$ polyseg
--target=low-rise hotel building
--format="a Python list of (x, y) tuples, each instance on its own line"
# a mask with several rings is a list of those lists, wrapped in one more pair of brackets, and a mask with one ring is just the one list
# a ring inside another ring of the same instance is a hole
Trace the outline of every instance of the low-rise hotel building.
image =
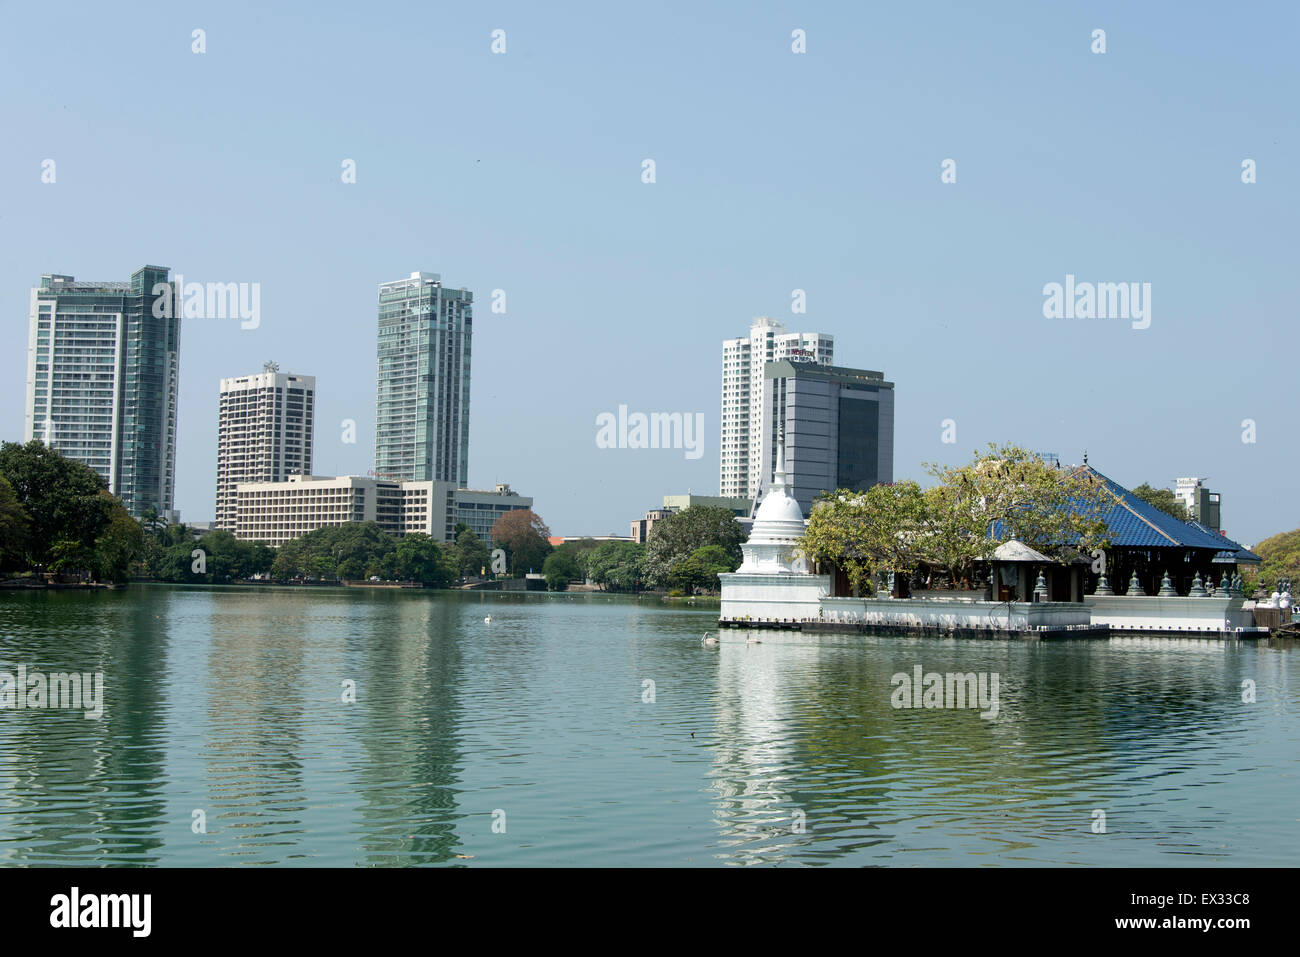
[(532, 498), (517, 495), (506, 485), (497, 485), (496, 491), (460, 489), (450, 482), (426, 481), (399, 482), (365, 476), (330, 476), (290, 475), (286, 481), (241, 483), (237, 486), (234, 535), (242, 540), (261, 541), (275, 547), (322, 527), (353, 522), (373, 522), (397, 536), (421, 531), (440, 541), (454, 541), (456, 524), (464, 522), (484, 541), (489, 543), (491, 528), (502, 514), (512, 510), (532, 508)]

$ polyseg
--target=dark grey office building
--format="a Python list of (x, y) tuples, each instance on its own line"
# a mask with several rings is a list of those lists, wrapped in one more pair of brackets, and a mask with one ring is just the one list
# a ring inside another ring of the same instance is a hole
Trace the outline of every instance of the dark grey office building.
[(806, 517), (819, 494), (839, 488), (861, 490), (893, 481), (894, 383), (885, 381), (881, 372), (782, 360), (765, 364), (764, 397), (767, 420), (775, 426), (765, 434), (763, 455), (770, 476), (776, 461), (776, 431), (784, 429), (786, 466), (793, 493)]

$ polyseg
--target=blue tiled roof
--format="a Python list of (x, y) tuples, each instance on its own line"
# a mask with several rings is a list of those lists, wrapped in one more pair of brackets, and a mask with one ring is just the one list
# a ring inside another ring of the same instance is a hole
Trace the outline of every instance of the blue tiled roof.
[(1078, 466), (1103, 482), (1114, 503), (1102, 509), (1102, 518), (1108, 523), (1111, 545), (1121, 547), (1176, 547), (1212, 549), (1217, 552), (1224, 550), (1226, 539), (1205, 527), (1175, 518), (1146, 502), (1089, 466)]
[[(1089, 466), (1075, 467), (1092, 475), (1103, 483), (1111, 501), (1100, 509), (1100, 517), (1106, 522), (1108, 529), (1107, 536), (1112, 547), (1151, 548), (1187, 548), (1210, 549), (1220, 553), (1227, 547), (1248, 554), (1241, 546), (1204, 526), (1175, 518), (1139, 498), (1131, 492)], [(1002, 523), (996, 522), (990, 534), (1000, 538), (1004, 533)]]
[(1262, 557), (1200, 522), (1195, 520), (1190, 520), (1186, 523), (1208, 534), (1216, 536), (1223, 550), (1217, 553), (1214, 560), (1220, 562), (1231, 562), (1262, 563)]

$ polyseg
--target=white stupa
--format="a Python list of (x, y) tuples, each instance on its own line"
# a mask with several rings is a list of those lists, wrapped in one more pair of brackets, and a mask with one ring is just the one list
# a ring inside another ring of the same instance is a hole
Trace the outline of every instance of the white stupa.
[(743, 561), (735, 573), (720, 574), (721, 588), (720, 619), (725, 620), (791, 620), (816, 619), (819, 615), (821, 599), (830, 593), (830, 576), (809, 574), (806, 561), (797, 552), (797, 542), (806, 529), (801, 507), (790, 492), (785, 466), (784, 439), (782, 434), (778, 439), (776, 464), (772, 483), (759, 505), (748, 541), (742, 545)]
[(772, 484), (762, 500), (755, 517), (748, 540), (742, 547), (744, 559), (736, 574), (805, 574), (806, 563), (796, 558), (795, 548), (805, 529), (804, 517), (797, 500), (790, 494), (785, 464), (783, 435), (778, 438), (777, 457)]

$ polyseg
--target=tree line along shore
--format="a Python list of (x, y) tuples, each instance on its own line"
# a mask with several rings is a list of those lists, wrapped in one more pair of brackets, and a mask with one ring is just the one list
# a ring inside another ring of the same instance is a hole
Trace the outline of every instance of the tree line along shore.
[[(0, 584), (121, 584), (134, 580), (190, 584), (229, 584), (253, 580), (279, 582), (407, 582), (437, 589), (540, 572), (549, 590), (564, 590), (579, 582), (610, 592), (658, 591), (685, 596), (717, 593), (719, 576), (740, 566), (744, 529), (727, 509), (694, 505), (655, 524), (647, 542), (575, 540), (553, 547), (547, 525), (531, 509), (508, 512), (492, 527), (490, 544), (459, 524), (452, 542), (439, 542), (420, 532), (397, 536), (372, 522), (325, 526), (275, 548), (218, 529), (198, 535), (184, 524), (168, 524), (150, 510), (137, 522), (94, 470), (35, 441), (0, 444)], [(938, 568), (954, 583), (987, 545), (985, 531), (971, 525), (971, 510), (962, 506), (972, 495), (997, 496), (1013, 478), (1017, 495), (1034, 502), (1036, 514), (1050, 517), (1036, 532), (1044, 539), (1067, 537), (1087, 545), (1102, 544), (1086, 513), (1051, 507), (1056, 501), (1090, 495), (1012, 446), (994, 447), (965, 467), (926, 466), (937, 482), (928, 489), (911, 480), (860, 491), (825, 494), (814, 509), (802, 544), (809, 558), (832, 557), (862, 588), (881, 567), (905, 572), (921, 563), (929, 576)], [(1254, 546), (1264, 563), (1247, 574), (1248, 589), (1281, 579), (1300, 580), (1300, 529), (1276, 535)], [(1171, 491), (1142, 484), (1132, 493), (1180, 520), (1188, 516)]]

